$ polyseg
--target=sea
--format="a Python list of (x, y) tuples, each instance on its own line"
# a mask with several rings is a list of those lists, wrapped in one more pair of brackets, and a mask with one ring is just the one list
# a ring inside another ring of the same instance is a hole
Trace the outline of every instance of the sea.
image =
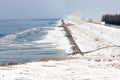
[(55, 58), (66, 57), (67, 55), (68, 54), (72, 52), (70, 43), (63, 28), (62, 27), (58, 27), (56, 26), (60, 23), (59, 19), (0, 19), (0, 64), (15, 63), (19, 63), (28, 62), (45, 59), (51, 58)]

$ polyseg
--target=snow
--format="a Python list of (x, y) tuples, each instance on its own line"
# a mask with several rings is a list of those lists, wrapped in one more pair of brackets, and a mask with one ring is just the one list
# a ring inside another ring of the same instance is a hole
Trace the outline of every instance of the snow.
[(106, 62), (100, 62), (88, 61), (84, 58), (80, 57), (82, 58), (72, 59), (73, 60), (56, 61), (40, 62), (34, 62), (20, 65), (5, 67), (1, 67), (0, 70), (0, 79), (3, 80), (119, 80), (120, 78), (120, 69), (110, 66), (106, 63), (110, 63), (111, 62), (104, 63)]
[(69, 56), (68, 58), (75, 57), (75, 59), (65, 60), (57, 61), (51, 60), (47, 61), (29, 62), (31, 63), (22, 64), (11, 66), (6, 66), (0, 67), (0, 80), (120, 80), (120, 37), (120, 29), (110, 27), (103, 25), (91, 23), (82, 23), (70, 21), (67, 22), (70, 22), (75, 25), (69, 26), (68, 26), (75, 41), (81, 50), (84, 54), (84, 56), (82, 56), (79, 54), (73, 56)]

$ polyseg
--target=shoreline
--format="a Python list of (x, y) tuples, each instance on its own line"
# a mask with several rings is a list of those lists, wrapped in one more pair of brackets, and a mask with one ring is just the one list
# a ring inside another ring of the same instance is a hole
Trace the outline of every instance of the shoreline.
[(37, 60), (32, 61), (28, 62), (22, 62), (10, 63), (0, 64), (0, 68), (1, 67), (13, 66), (18, 65), (25, 64), (35, 62), (42, 62), (55, 61), (61, 61), (68, 60), (77, 59), (79, 57), (74, 57), (68, 56), (66, 57), (54, 58), (48, 58)]
[(66, 60), (77, 59), (74, 57), (69, 57), (69, 55), (74, 55), (79, 53), (83, 56), (82, 52), (81, 51), (75, 42), (75, 40), (74, 40), (68, 27), (72, 26), (73, 25), (75, 24), (67, 23), (69, 24), (60, 25), (62, 26), (56, 26), (59, 27), (63, 27), (65, 32), (66, 32), (66, 36), (72, 45), (73, 53), (67, 54), (67, 55), (63, 57), (51, 58), (46, 58), (42, 59), (38, 60), (40, 59), (26, 62), (16, 62), (4, 63), (0, 64), (0, 67), (5, 66), (12, 66), (17, 65), (30, 63), (35, 62), (47, 62), (52, 60), (55, 61), (59, 61)]
[[(38, 60), (31, 62), (26, 63), (24, 64), (9, 66), (0, 66), (0, 79), (3, 80), (44, 80), (119, 80), (120, 78), (120, 64), (119, 59), (120, 61), (120, 56), (119, 51), (120, 53), (120, 48), (118, 47), (108, 47), (110, 48), (105, 48), (101, 50), (98, 50), (94, 52), (90, 52), (89, 54), (86, 54), (83, 56), (79, 54), (72, 55), (72, 54), (62, 58), (53, 58)], [(105, 38), (101, 35), (107, 35), (107, 36), (110, 37), (112, 36), (106, 34), (108, 30), (109, 33), (111, 30), (111, 34), (114, 35), (114, 32), (119, 34), (119, 31), (114, 30), (110, 28), (106, 31), (106, 32), (102, 33), (99, 34), (99, 37), (97, 36), (98, 30), (96, 30), (96, 28), (98, 29), (99, 27), (99, 31), (106, 30), (106, 27), (105, 27), (101, 25), (97, 25), (94, 27), (93, 25), (95, 24), (91, 24), (87, 23), (87, 24), (75, 26), (68, 26), (74, 39), (76, 38), (76, 42), (82, 51), (83, 52), (84, 52), (83, 50), (87, 51), (87, 50), (99, 48), (98, 46), (107, 46), (111, 44), (111, 43), (105, 42), (110, 39), (103, 40), (99, 40), (102, 38), (103, 39)], [(95, 29), (96, 33), (96, 34), (92, 35), (93, 31), (91, 31), (91, 27)], [(116, 35), (118, 36), (114, 39), (120, 40), (119, 37), (120, 35)], [(83, 45), (77, 42), (87, 42), (83, 44)], [(88, 30), (89, 34), (85, 34)], [(113, 37), (111, 40), (114, 41)], [(100, 44), (103, 43), (102, 45)], [(91, 32), (89, 32), (90, 30)], [(87, 27), (84, 27), (85, 26)], [(88, 28), (90, 29), (87, 29)], [(105, 43), (107, 44), (104, 44)], [(84, 45), (86, 46), (83, 46)]]

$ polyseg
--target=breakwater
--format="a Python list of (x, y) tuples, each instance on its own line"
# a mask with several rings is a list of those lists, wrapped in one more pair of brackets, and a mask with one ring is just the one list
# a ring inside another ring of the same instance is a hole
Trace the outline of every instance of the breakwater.
[(72, 47), (73, 53), (71, 53), (72, 55), (80, 53), (78, 54), (81, 54), (83, 56), (85, 54), (83, 54), (78, 46), (75, 41), (69, 28), (70, 27), (75, 25), (68, 23), (70, 24), (64, 24), (59, 27), (63, 27), (66, 33), (66, 37), (67, 36), (69, 40), (72, 45)]

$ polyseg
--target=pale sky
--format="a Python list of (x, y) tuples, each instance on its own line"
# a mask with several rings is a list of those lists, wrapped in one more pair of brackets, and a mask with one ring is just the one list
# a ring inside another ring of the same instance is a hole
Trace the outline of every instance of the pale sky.
[(113, 14), (116, 13), (120, 13), (120, 0), (0, 0), (0, 18), (10, 18), (15, 19), (13, 18), (18, 19), (34, 19), (38, 18), (36, 19), (47, 18), (59, 18), (64, 17), (71, 14), (75, 12), (80, 12), (81, 16), (85, 18), (99, 18), (104, 14), (109, 13)]

